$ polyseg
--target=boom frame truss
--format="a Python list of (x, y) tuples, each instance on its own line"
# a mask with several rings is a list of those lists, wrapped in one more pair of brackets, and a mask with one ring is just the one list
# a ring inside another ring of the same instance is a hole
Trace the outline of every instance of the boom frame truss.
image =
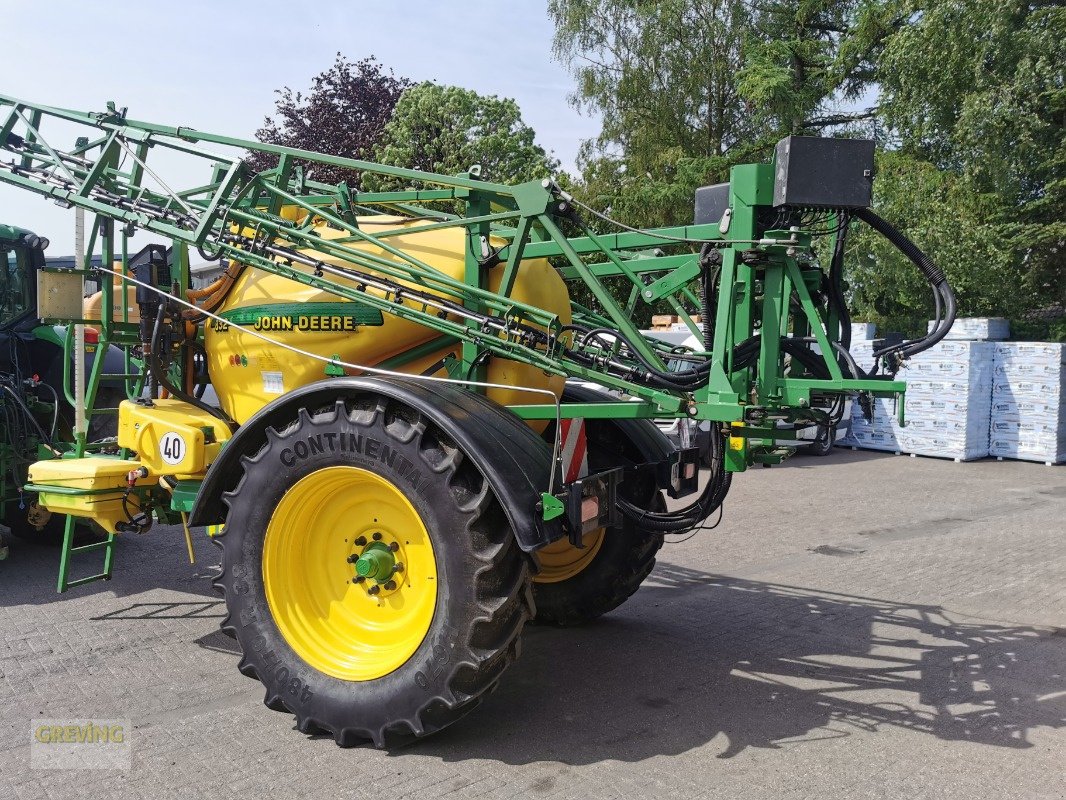
[[(738, 472), (753, 463), (777, 463), (784, 455), (775, 443), (790, 436), (775, 421), (818, 422), (820, 397), (859, 392), (903, 397), (902, 381), (845, 376), (837, 359), (837, 319), (817, 295), (824, 275), (812, 252), (812, 231), (762, 229), (758, 212), (773, 206), (774, 165), (761, 163), (732, 168), (728, 225), (706, 224), (601, 234), (586, 225), (565, 194), (549, 179), (510, 186), (481, 179), (476, 169), (459, 176), (446, 176), (130, 119), (111, 102), (102, 114), (55, 108), (0, 96), (0, 162), (0, 181), (96, 215), (104, 264), (115, 257), (114, 224), (120, 226), (124, 261), (128, 236), (141, 229), (171, 240), (181, 289), (188, 287), (188, 251), (231, 259), (434, 329), (434, 346), (460, 344), (462, 374), (478, 381), (484, 353), (534, 365), (546, 372), (595, 382), (637, 398), (638, 402), (564, 403), (563, 417), (679, 417), (723, 423), (731, 432), (726, 468)], [(642, 335), (632, 320), (639, 303), (666, 302), (699, 338), (704, 334), (684, 308), (698, 305), (705, 267), (695, 246), (703, 242), (721, 252), (711, 349), (688, 357), (711, 359), (706, 383), (690, 391), (657, 388), (639, 381), (639, 361), (666, 372), (673, 353), (668, 345)], [(597, 339), (582, 342), (551, 313), (510, 296), (523, 259), (549, 257), (567, 281), (584, 285), (596, 300), (597, 311), (573, 304), (574, 324), (619, 332), (628, 346)], [(462, 229), (466, 243), (464, 279), (460, 282), (389, 242), (396, 235), (446, 228)], [(367, 193), (313, 180), (314, 164), (326, 164), (413, 182), (414, 189)], [(812, 339), (830, 377), (795, 376), (786, 366), (781, 336)], [(164, 150), (210, 175), (193, 187), (172, 189), (147, 162)], [(210, 145), (277, 155), (278, 167), (255, 173), (238, 157), (210, 152)], [(128, 345), (132, 326), (108, 313), (101, 322), (101, 351), (112, 341)], [(374, 213), (415, 217), (414, 226), (376, 231), (364, 219)], [(758, 336), (759, 355), (753, 367), (734, 363), (737, 346)], [(555, 418), (556, 406), (542, 404), (511, 407), (522, 418)], [(45, 133), (74, 125), (82, 134), (72, 147), (59, 147)], [(603, 281), (623, 277), (631, 286), (627, 302), (619, 302)], [(314, 217), (344, 233), (328, 241), (314, 233)], [(309, 212), (301, 224), (280, 216), (291, 205)], [(503, 270), (498, 292), (487, 288), (491, 269)], [(104, 309), (111, 310), (112, 281), (104, 280)], [(321, 252), (346, 265), (339, 268), (310, 255)], [(578, 226), (580, 235), (568, 236), (563, 226)], [(393, 358), (386, 366), (403, 369), (403, 359)], [(441, 211), (441, 203), (464, 213)]]

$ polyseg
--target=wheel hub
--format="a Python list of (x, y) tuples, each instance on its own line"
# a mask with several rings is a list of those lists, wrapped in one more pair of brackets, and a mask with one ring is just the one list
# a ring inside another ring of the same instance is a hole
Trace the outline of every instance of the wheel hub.
[(394, 568), (397, 563), (389, 546), (379, 541), (369, 543), (355, 562), (355, 570), (356, 576), (368, 580), (373, 580), (378, 583), (384, 583), (393, 577)]
[(350, 582), (360, 585), (367, 594), (378, 599), (401, 590), (404, 582), (402, 574), (404, 567), (403, 562), (396, 557), (402, 553), (399, 539), (376, 530), (370, 537), (363, 535), (353, 538), (353, 551), (346, 559), (354, 568), (354, 576)]

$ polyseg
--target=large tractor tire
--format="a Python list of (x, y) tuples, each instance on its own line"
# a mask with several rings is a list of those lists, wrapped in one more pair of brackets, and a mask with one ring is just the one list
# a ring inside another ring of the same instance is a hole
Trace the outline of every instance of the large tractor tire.
[(222, 537), (223, 569), (219, 581), (229, 613), (222, 627), (236, 637), (243, 651), (239, 670), (265, 684), (267, 706), (294, 714), (301, 732), (328, 731), (342, 747), (369, 740), (379, 747), (438, 731), (474, 707), (518, 654), (520, 632), (532, 613), (528, 558), (519, 550), (506, 516), (481, 472), (428, 418), (400, 402), (375, 395), (300, 413), (286, 428), (267, 430), (267, 442), (253, 457), (243, 457), (244, 475), (233, 491), (224, 496), (229, 509)]
[[(643, 528), (623, 516), (622, 525), (594, 530), (583, 538), (583, 548), (574, 547), (565, 537), (537, 551), (539, 570), (535, 576), (533, 590), (537, 623), (571, 626), (586, 623), (618, 607), (635, 592), (654, 567), (656, 554), (664, 543), (663, 535)], [(632, 443), (621, 437), (611, 424), (597, 420), (588, 420), (586, 424), (587, 448), (590, 471), (595, 472), (619, 466), (630, 466), (643, 461)], [(649, 476), (642, 479), (632, 476), (619, 486), (620, 493), (633, 502), (653, 510), (666, 510), (662, 495)]]

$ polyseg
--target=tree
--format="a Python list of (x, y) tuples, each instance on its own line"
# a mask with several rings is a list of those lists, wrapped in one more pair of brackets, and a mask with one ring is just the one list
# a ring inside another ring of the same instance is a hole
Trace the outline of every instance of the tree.
[[(1033, 310), (1066, 304), (1066, 10), (1061, 4), (1034, 4), (993, 0), (888, 0), (872, 13), (883, 19), (906, 19), (882, 38), (876, 76), (882, 88), (880, 112), (893, 153), (884, 159), (875, 187), (880, 204), (896, 211), (895, 222), (929, 251), (959, 288), (961, 314), (992, 314), (1020, 318)], [(880, 285), (893, 284), (908, 266), (860, 238), (866, 249), (857, 271), (867, 286), (856, 295), (861, 309), (881, 314), (898, 300), (905, 309), (911, 298), (869, 293), (874, 272)], [(903, 324), (902, 316), (886, 316)]]
[[(368, 161), (404, 90), (411, 82), (382, 67), (372, 56), (353, 63), (338, 53), (334, 65), (313, 79), (311, 89), (306, 95), (287, 87), (277, 91), (276, 118), (267, 117), (256, 135), (259, 141)], [(316, 163), (313, 167), (313, 179), (328, 183), (348, 182), (353, 188), (360, 188), (360, 175), (355, 171)], [(270, 154), (250, 152), (245, 161), (253, 169), (259, 171), (275, 167), (279, 160)]]
[[(901, 229), (945, 270), (956, 294), (961, 316), (1018, 316), (1028, 307), (1025, 293), (1003, 289), (1015, 285), (1018, 276), (1015, 250), (998, 224), (991, 222), (1006, 212), (1002, 198), (976, 192), (967, 178), (897, 149), (878, 153), (874, 196), (877, 213)], [(904, 331), (912, 336), (924, 331), (934, 309), (929, 285), (913, 265), (885, 239), (864, 226), (856, 225), (847, 251), (849, 280), (854, 308), (861, 319), (876, 322), (882, 330)]]
[(836, 90), (859, 91), (847, 81), (865, 62), (857, 55), (844, 62), (838, 50), (852, 17), (855, 0), (802, 0), (796, 4), (745, 0), (549, 0), (549, 12), (556, 22), (555, 55), (571, 67), (578, 86), (571, 100), (576, 108), (601, 114), (602, 133), (583, 147), (578, 164), (586, 178), (579, 190), (583, 198), (631, 224), (675, 224), (689, 221), (693, 192), (699, 185), (727, 180), (730, 166), (767, 157), (778, 139), (789, 133), (815, 133), (868, 116), (867, 112), (843, 114), (833, 112)]
[[(692, 192), (698, 185), (726, 180), (731, 165), (768, 158), (773, 143), (786, 134), (874, 136), (879, 144), (875, 201), (885, 216), (930, 253), (957, 287), (961, 315), (996, 314), (1022, 318), (1036, 310), (1066, 306), (1066, 11), (1061, 0), (1032, 3), (1008, 0), (803, 0), (788, 4), (760, 0), (548, 0), (556, 26), (555, 54), (572, 68), (577, 84), (572, 100), (577, 108), (597, 112), (604, 118), (601, 134), (582, 149), (574, 194), (630, 225), (682, 224), (691, 217)], [(849, 268), (857, 313), (912, 332), (933, 312), (929, 291), (913, 266), (872, 233), (859, 227), (849, 246)], [(871, 87), (881, 91), (875, 108), (853, 108)]]
[[(461, 173), (478, 163), (485, 179), (496, 182), (515, 183), (546, 177), (557, 168), (558, 162), (536, 143), (534, 130), (523, 121), (518, 104), (511, 99), (480, 95), (474, 91), (426, 82), (407, 89), (402, 95), (373, 152), (375, 160), (385, 164), (448, 175)], [(406, 188), (411, 181), (380, 175), (366, 175), (366, 187), (380, 191)]]

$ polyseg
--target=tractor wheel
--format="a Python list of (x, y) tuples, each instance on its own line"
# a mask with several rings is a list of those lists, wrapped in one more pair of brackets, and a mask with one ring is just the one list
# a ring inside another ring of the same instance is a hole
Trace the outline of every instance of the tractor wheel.
[(833, 451), (836, 432), (835, 426), (824, 425), (819, 425), (816, 430), (816, 436), (806, 447), (806, 452), (811, 455), (822, 457), (828, 456)]
[[(583, 538), (583, 548), (574, 548), (566, 537), (535, 552), (540, 569), (533, 579), (537, 623), (571, 626), (586, 623), (618, 607), (635, 592), (654, 567), (656, 554), (664, 543), (663, 534), (643, 529), (625, 517), (618, 527), (596, 529)], [(606, 426), (600, 427), (589, 421), (587, 425), (589, 466), (593, 472), (624, 464), (626, 453), (617, 439)], [(656, 510), (666, 510), (662, 494), (649, 480), (641, 481), (634, 477), (622, 483), (619, 490), (632, 501)]]
[[(117, 414), (101, 414), (92, 416), (89, 420), (87, 435), (88, 441), (97, 442), (117, 436), (118, 424)], [(124, 389), (108, 386), (103, 386), (98, 389), (95, 406), (99, 408), (117, 408), (120, 402), (127, 399)]]
[[(58, 546), (62, 544), (64, 536), (66, 516), (62, 514), (52, 514), (37, 507), (35, 496), (31, 496), (26, 500), (27, 508), (19, 509), (16, 500), (8, 501), (6, 513), (2, 522), (9, 528), (12, 535), (21, 539), (48, 546)], [(42, 526), (38, 527), (30, 522), (30, 516), (47, 516)]]
[(229, 509), (222, 539), (223, 569), (217, 585), (223, 590), (229, 612), (222, 628), (233, 634), (243, 649), (239, 670), (266, 685), (265, 705), (294, 714), (301, 732), (328, 731), (342, 747), (369, 739), (379, 746), (436, 732), (475, 707), (517, 655), (520, 631), (532, 612), (528, 561), (518, 548), (504, 512), (478, 468), (426, 418), (407, 406), (377, 396), (307, 412), (279, 432), (268, 428), (266, 444), (252, 458), (243, 458), (244, 474), (234, 491), (224, 496)]

